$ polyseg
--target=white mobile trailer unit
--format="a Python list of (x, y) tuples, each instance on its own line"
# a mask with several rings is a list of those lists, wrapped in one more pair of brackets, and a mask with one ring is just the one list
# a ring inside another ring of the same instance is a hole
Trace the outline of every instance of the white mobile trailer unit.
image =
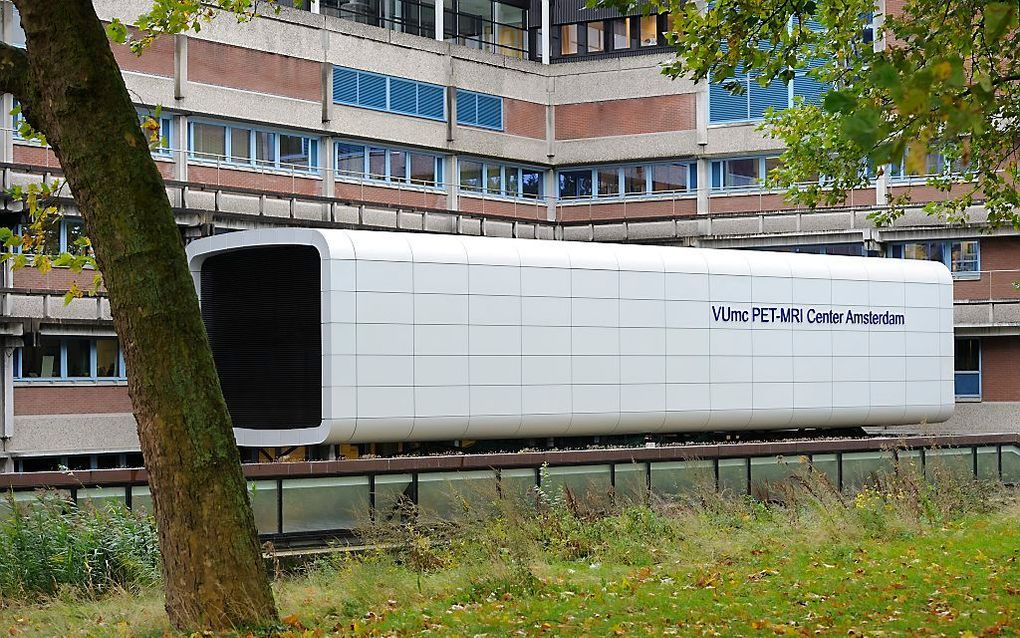
[(719, 430), (844, 427), (944, 421), (953, 413), (954, 399), (952, 279), (943, 264), (910, 260), (345, 230), (275, 229), (222, 234), (190, 243), (189, 258), (239, 445), (260, 447), (328, 443), (535, 437)]

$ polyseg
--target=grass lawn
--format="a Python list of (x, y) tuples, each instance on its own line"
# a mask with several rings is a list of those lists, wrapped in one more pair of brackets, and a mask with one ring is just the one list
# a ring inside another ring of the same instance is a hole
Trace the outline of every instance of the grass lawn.
[[(538, 514), (525, 508), (494, 513), (482, 520), (443, 528), (399, 529), (406, 551), (338, 558), (315, 565), (305, 573), (280, 578), (275, 589), (285, 624), (267, 636), (644, 636), (822, 635), (827, 636), (1020, 636), (1020, 504), (1016, 493), (974, 484), (961, 489), (867, 491), (853, 498), (802, 495), (780, 507), (743, 500), (714, 499), (598, 514), (557, 503)], [(40, 603), (0, 608), (0, 636), (170, 636), (157, 590), (144, 589), (139, 592), (117, 592), (91, 601), (72, 591)]]

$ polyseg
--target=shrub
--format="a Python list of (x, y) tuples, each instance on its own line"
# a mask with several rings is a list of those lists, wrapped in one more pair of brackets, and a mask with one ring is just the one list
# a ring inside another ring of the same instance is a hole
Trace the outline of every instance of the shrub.
[(10, 513), (0, 516), (0, 606), (15, 599), (21, 601), (65, 592), (74, 595), (95, 596), (116, 588), (145, 588), (160, 581), (160, 561), (155, 525), (151, 518), (114, 505), (94, 506), (90, 503), (79, 507), (54, 493), (40, 493), (34, 500), (16, 503), (9, 494), (6, 498)]

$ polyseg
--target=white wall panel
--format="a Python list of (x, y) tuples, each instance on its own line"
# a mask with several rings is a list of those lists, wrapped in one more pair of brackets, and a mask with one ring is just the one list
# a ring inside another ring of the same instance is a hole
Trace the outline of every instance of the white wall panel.
[[(322, 256), (323, 424), (311, 430), (236, 431), (242, 445), (570, 435), (687, 430), (878, 425), (947, 419), (953, 410), (952, 280), (942, 264), (870, 258), (356, 231), (296, 229), (283, 233), (256, 231), (211, 237), (187, 247), (197, 286), (205, 257), (253, 246), (294, 243), (315, 246)], [(848, 321), (849, 312), (880, 319), (873, 324)], [(886, 311), (894, 321), (880, 322)]]

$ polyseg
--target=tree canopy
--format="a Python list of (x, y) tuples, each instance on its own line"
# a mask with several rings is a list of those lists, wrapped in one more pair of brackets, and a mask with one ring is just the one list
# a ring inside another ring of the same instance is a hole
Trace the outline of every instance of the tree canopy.
[[(734, 77), (745, 73), (764, 87), (774, 80), (789, 81), (799, 69), (827, 86), (821, 105), (806, 104), (767, 113), (761, 130), (785, 144), (781, 165), (768, 176), (772, 185), (786, 189), (791, 202), (812, 207), (842, 203), (852, 189), (866, 187), (874, 177), (902, 164), (906, 173), (926, 176), (929, 184), (945, 192), (945, 200), (923, 204), (926, 211), (952, 222), (964, 222), (972, 205), (984, 203), (990, 224), (1020, 226), (1018, 183), (1020, 179), (1020, 32), (1017, 27), (1020, 3), (977, 0), (907, 0), (904, 4), (886, 2), (887, 13), (880, 14), (873, 0), (715, 0), (706, 6), (681, 0), (606, 0), (602, 3), (625, 11), (670, 12), (674, 30), (666, 39), (676, 50), (676, 59), (662, 68), (666, 75), (719, 83), (732, 92), (743, 90)], [(877, 224), (893, 222), (911, 202), (909, 195), (899, 195), (871, 216)]]

